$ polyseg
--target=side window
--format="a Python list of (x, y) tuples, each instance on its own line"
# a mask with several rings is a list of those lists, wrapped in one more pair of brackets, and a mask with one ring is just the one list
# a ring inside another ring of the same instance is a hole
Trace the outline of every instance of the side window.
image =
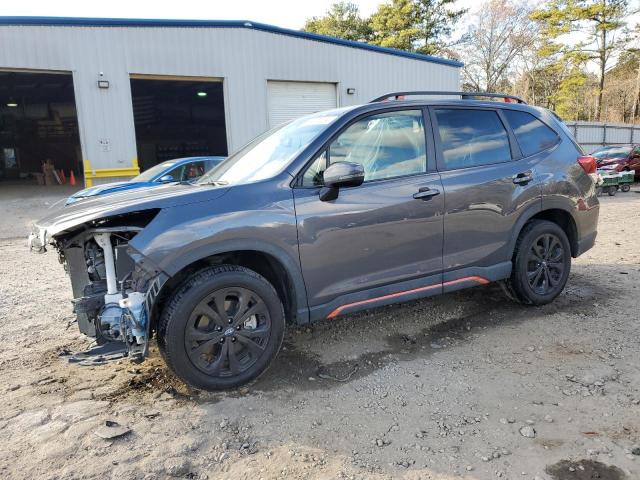
[(364, 167), (365, 175), (365, 182), (422, 173), (426, 173), (426, 150), (423, 118), (421, 110), (397, 111), (369, 116), (354, 123), (341, 133), (330, 145), (327, 151), (320, 155), (307, 169), (303, 178), (303, 186), (316, 186), (322, 184), (322, 174), (328, 165), (342, 161), (358, 163)]
[(177, 167), (162, 175), (161, 178), (166, 176), (169, 175), (173, 177), (173, 181), (177, 182), (182, 181), (182, 177), (184, 166), (185, 165), (182, 165)]
[(497, 113), (491, 110), (459, 109), (436, 109), (435, 111), (446, 169), (457, 169), (506, 162), (511, 161), (511, 152), (507, 132)]
[(322, 175), (327, 166), (327, 155), (325, 150), (315, 159), (305, 172), (303, 176), (303, 186), (315, 186), (322, 185), (323, 181)]
[(185, 165), (185, 167), (181, 181), (190, 181), (195, 180), (201, 176), (205, 173), (205, 161), (197, 161)]
[(559, 140), (558, 135), (549, 127), (529, 113), (505, 109), (503, 112), (514, 133), (517, 141), (524, 156), (529, 156), (551, 147), (557, 144)]

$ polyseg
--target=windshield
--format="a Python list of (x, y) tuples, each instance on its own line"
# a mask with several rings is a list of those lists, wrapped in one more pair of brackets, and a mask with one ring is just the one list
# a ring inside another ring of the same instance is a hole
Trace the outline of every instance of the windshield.
[(592, 156), (599, 160), (608, 158), (621, 157), (625, 157), (629, 155), (631, 151), (632, 147), (628, 146), (620, 146), (618, 147), (610, 147), (597, 150), (592, 153)]
[(152, 180), (152, 179), (163, 171), (171, 167), (178, 162), (171, 160), (159, 164), (152, 167), (146, 170), (142, 173), (130, 180), (133, 182), (147, 182)]
[(270, 178), (279, 173), (330, 124), (346, 110), (338, 109), (314, 114), (302, 117), (275, 128), (258, 137), (198, 180), (198, 184), (216, 183), (233, 184), (249, 183)]

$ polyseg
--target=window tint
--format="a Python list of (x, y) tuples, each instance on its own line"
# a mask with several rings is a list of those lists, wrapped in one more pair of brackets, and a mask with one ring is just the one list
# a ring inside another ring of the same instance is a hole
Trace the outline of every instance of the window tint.
[(503, 112), (514, 133), (523, 155), (529, 156), (551, 147), (557, 143), (559, 138), (556, 133), (542, 122), (529, 113), (504, 109)]
[(507, 133), (497, 113), (489, 110), (436, 109), (435, 113), (443, 151), (444, 161), (446, 169), (457, 169), (511, 161), (511, 155)]
[(322, 183), (322, 173), (327, 165), (327, 159), (330, 164), (342, 161), (358, 163), (364, 167), (365, 175), (365, 182), (422, 173), (426, 172), (426, 151), (422, 111), (399, 111), (370, 116), (356, 122), (350, 126), (333, 141), (329, 147), (327, 158), (323, 154), (315, 160), (305, 173), (303, 181), (304, 185), (317, 185)]
[(205, 161), (195, 161), (197, 162), (192, 162), (186, 165), (182, 176), (181, 181), (191, 181), (195, 180), (204, 175), (206, 169), (205, 165)]
[(184, 169), (184, 165), (180, 165), (180, 166), (174, 168), (168, 172), (164, 174), (163, 174), (161, 178), (166, 176), (169, 175), (173, 177), (173, 181), (178, 182), (182, 180), (182, 173)]
[(323, 181), (322, 175), (327, 166), (327, 158), (326, 151), (325, 151), (315, 159), (305, 172), (303, 176), (303, 186), (313, 186), (322, 185)]

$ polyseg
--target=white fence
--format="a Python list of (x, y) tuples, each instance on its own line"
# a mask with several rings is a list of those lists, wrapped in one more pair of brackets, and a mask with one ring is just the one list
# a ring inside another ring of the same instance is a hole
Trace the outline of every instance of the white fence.
[(566, 121), (564, 122), (573, 134), (575, 139), (583, 148), (588, 153), (603, 145), (636, 143), (640, 144), (640, 125), (626, 124), (622, 124), (577, 121)]

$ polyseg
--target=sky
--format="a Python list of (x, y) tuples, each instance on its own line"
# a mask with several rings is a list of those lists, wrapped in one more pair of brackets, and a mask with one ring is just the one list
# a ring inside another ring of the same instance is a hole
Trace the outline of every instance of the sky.
[[(294, 29), (301, 29), (307, 18), (323, 15), (335, 0), (167, 0), (110, 0), (105, 2), (94, 0), (26, 0), (17, 1), (2, 0), (0, 4), (0, 16), (53, 16), (145, 18), (182, 19), (249, 20)], [(350, 0), (358, 5), (363, 16), (367, 16), (374, 12), (383, 0)], [(459, 0), (459, 4), (464, 7), (470, 7), (475, 4), (474, 0)]]

